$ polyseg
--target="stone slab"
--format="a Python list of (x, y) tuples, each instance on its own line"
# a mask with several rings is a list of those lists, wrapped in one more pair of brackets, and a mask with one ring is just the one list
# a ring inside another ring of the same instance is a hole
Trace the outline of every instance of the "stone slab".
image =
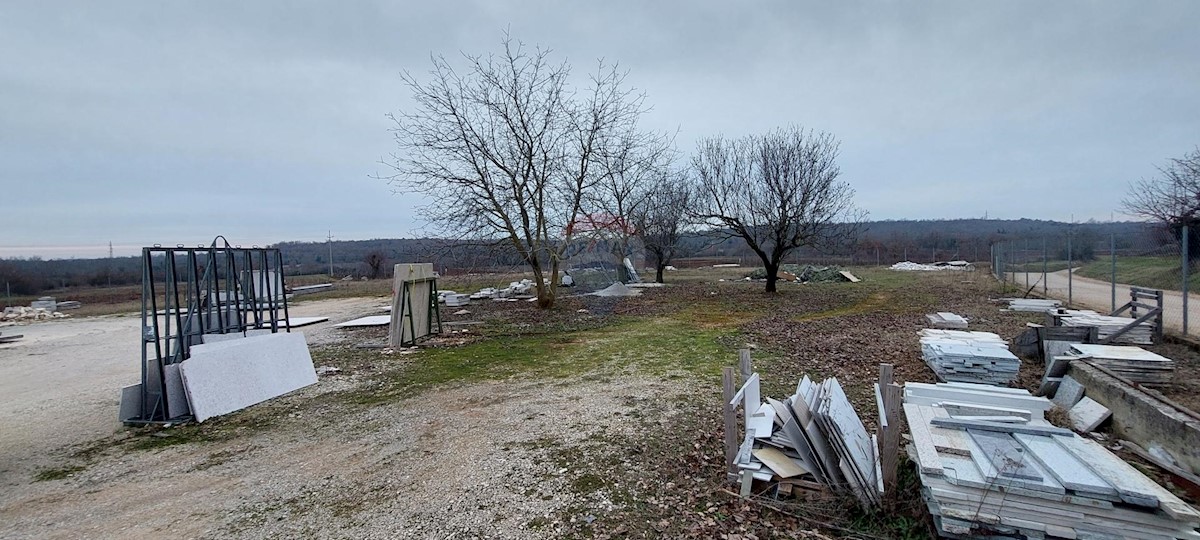
[(389, 315), (381, 315), (379, 316), (371, 316), (363, 317), (334, 325), (335, 328), (362, 327), (377, 326), (385, 326), (390, 324), (392, 317)]
[(141, 389), (142, 385), (140, 383), (124, 387), (121, 390), (118, 419), (122, 422), (142, 416), (142, 405), (141, 400), (142, 394)]
[(1067, 489), (1096, 496), (1114, 497), (1118, 495), (1116, 489), (1097, 475), (1074, 455), (1067, 451), (1051, 437), (1038, 435), (1014, 434), (1013, 438), (1021, 444), (1028, 452), (1038, 462)]
[(1093, 431), (1101, 424), (1111, 416), (1111, 411), (1103, 405), (1088, 397), (1083, 397), (1080, 401), (1073, 406), (1068, 412), (1073, 427), (1077, 430), (1086, 433)]
[(1056, 392), (1052, 400), (1054, 404), (1066, 410), (1070, 409), (1083, 398), (1085, 389), (1080, 383), (1070, 376), (1066, 374), (1062, 379)]
[(330, 320), (328, 317), (292, 317), (287, 320), (286, 326), (289, 328), (296, 328)]
[(217, 334), (202, 334), (202, 340), (203, 344), (211, 344), (233, 340), (237, 340), (244, 339), (246, 336), (241, 332), (233, 332), (235, 333)]
[(196, 420), (200, 422), (212, 417), (232, 412), (316, 383), (317, 377), (304, 335), (300, 333), (277, 333), (237, 340), (192, 347), (190, 358), (179, 365), (186, 394)]
[(188, 415), (191, 413), (182, 379), (180, 373), (179, 364), (169, 364), (164, 367), (164, 376), (166, 380), (166, 400), (169, 414), (171, 418), (175, 418)]
[(1096, 358), (1119, 360), (1129, 360), (1147, 362), (1172, 362), (1172, 360), (1157, 354), (1135, 346), (1122, 346), (1087, 344), (1075, 344), (1071, 347), (1081, 355)]
[(1023, 450), (1017, 442), (1008, 434), (982, 431), (968, 430), (968, 434), (984, 453), (983, 457), (989, 460), (1000, 476), (1023, 479), (1042, 481), (1042, 476), (1027, 463)]
[(930, 422), (934, 426), (955, 429), (999, 432), (1004, 433), (1024, 433), (1042, 435), (1062, 435), (1073, 434), (1070, 430), (1059, 428), (1046, 423), (1014, 424), (986, 421), (966, 421), (953, 418), (935, 418)]

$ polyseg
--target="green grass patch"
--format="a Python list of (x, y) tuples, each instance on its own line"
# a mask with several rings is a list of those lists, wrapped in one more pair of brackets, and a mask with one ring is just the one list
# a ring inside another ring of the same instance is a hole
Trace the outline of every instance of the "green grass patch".
[(84, 470), (87, 467), (78, 465), (70, 465), (56, 468), (44, 469), (36, 473), (34, 479), (39, 482), (46, 481), (51, 481), (64, 479)]
[[(660, 377), (675, 373), (714, 377), (720, 373), (720, 367), (729, 363), (731, 349), (726, 344), (735, 332), (727, 327), (699, 328), (684, 317), (665, 317), (649, 318), (621, 317), (612, 324), (593, 330), (518, 336), (497, 336), (463, 346), (426, 349), (401, 368), (382, 372), (377, 386), (368, 390), (355, 390), (348, 395), (350, 401), (365, 405), (392, 401), (444, 384), (506, 379), (518, 376), (555, 379), (584, 378), (594, 373), (616, 376), (627, 369)], [(376, 351), (335, 350), (319, 351), (314, 355), (318, 363), (343, 364), (356, 361), (345, 358), (327, 358), (326, 355), (357, 355), (361, 362), (383, 362)]]
[[(1043, 266), (1043, 262), (1039, 261), (1017, 264), (1006, 264), (1005, 268), (1007, 272), (1025, 273), (1033, 273), (1040, 274), (1044, 270), (1049, 273), (1065, 270), (1070, 267), (1067, 261), (1062, 260), (1060, 261), (1047, 261)], [(1075, 264), (1078, 265), (1078, 260)]]
[[(1181, 257), (1168, 257), (1146, 256), (1144, 257), (1117, 257), (1116, 279), (1118, 283), (1163, 290), (1182, 290), (1182, 278)], [(1076, 275), (1109, 282), (1112, 278), (1112, 259), (1093, 261), (1086, 264), (1076, 271)], [(1200, 290), (1200, 273), (1194, 268), (1189, 271), (1189, 290)]]

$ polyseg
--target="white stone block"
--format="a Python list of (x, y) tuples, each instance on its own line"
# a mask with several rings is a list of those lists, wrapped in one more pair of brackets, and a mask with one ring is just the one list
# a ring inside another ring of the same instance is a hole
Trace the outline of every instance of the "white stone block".
[(198, 422), (235, 411), (316, 383), (317, 377), (304, 335), (300, 333), (277, 333), (191, 347), (191, 358), (180, 364), (183, 382), (192, 411)]

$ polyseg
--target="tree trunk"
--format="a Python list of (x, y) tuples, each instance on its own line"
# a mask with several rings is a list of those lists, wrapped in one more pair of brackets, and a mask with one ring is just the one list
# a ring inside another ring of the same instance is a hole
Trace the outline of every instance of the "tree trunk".
[(664, 283), (664, 277), (665, 263), (659, 262), (656, 266), (656, 283)]
[[(553, 272), (547, 281), (547, 277), (540, 264), (540, 260), (536, 257), (530, 257), (528, 260), (534, 276), (534, 281), (537, 293), (537, 306), (543, 309), (547, 309), (553, 306), (555, 297), (555, 292), (554, 288), (557, 281)], [(552, 264), (552, 272), (556, 270), (557, 264)]]
[(548, 309), (553, 307), (556, 299), (557, 287), (559, 282), (558, 277), (559, 262), (553, 259), (550, 266), (550, 275), (548, 281), (543, 276), (543, 280), (548, 282), (545, 289), (545, 295), (539, 294), (539, 298), (537, 304), (540, 309)]
[(764, 265), (767, 275), (765, 292), (772, 293), (778, 292), (777, 291), (778, 271), (779, 265), (778, 263), (774, 264), (769, 263)]

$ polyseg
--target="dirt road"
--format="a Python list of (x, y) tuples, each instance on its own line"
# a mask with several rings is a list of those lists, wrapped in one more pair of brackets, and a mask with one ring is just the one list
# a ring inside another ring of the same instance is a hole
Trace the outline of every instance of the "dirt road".
[[(1083, 277), (1076, 275), (1068, 276), (1066, 269), (1061, 271), (1047, 274), (1046, 281), (1049, 296), (1065, 301), (1070, 297), (1074, 304), (1105, 313), (1110, 312), (1112, 307), (1112, 287), (1109, 282)], [(1167, 330), (1183, 334), (1183, 294), (1178, 291), (1164, 291), (1164, 325)], [(1188, 294), (1189, 330), (1194, 334), (1200, 321), (1200, 294)], [(1034, 290), (1040, 292), (1044, 289), (1039, 282), (1042, 273), (1015, 273), (1008, 276), (1011, 283), (1014, 277), (1018, 286), (1024, 286), (1027, 278), (1031, 287), (1038, 282)], [(1117, 284), (1116, 293), (1116, 306), (1118, 307), (1129, 301), (1129, 284)]]

